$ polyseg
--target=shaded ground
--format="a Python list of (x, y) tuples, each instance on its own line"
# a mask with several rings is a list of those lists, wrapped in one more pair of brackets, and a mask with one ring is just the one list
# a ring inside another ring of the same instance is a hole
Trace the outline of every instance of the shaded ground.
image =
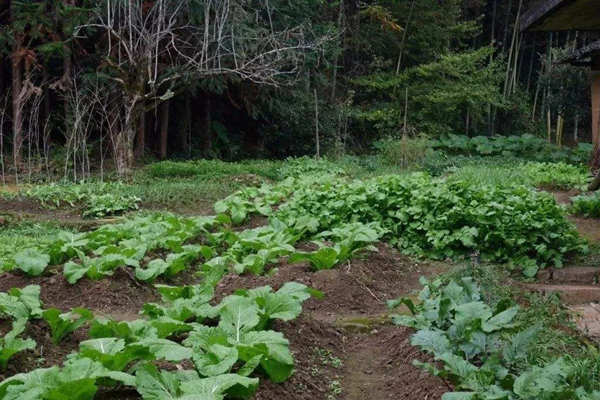
[(25, 221), (38, 222), (55, 222), (67, 228), (83, 230), (88, 230), (108, 222), (107, 220), (89, 219), (82, 218), (80, 209), (68, 207), (69, 208), (48, 209), (43, 207), (38, 201), (29, 199), (5, 199), (0, 196), (0, 226), (7, 221), (12, 223)]

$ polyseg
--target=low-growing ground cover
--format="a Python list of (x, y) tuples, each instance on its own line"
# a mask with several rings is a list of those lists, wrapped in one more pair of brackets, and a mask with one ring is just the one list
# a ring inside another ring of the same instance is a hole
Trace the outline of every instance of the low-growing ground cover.
[(562, 162), (557, 163), (539, 162), (507, 162), (503, 161), (496, 163), (476, 163), (450, 169), (450, 180), (467, 182), (472, 185), (491, 185), (504, 187), (523, 185), (550, 190), (577, 190), (581, 191), (586, 189), (591, 180), (591, 176), (588, 170), (583, 166), (567, 164)]
[(542, 138), (531, 135), (513, 136), (499, 136), (489, 137), (479, 136), (471, 138), (463, 135), (450, 135), (431, 141), (432, 147), (451, 154), (473, 155), (480, 156), (494, 156), (499, 155), (506, 158), (514, 157), (543, 162), (565, 162), (580, 165), (586, 163), (592, 150), (592, 145), (588, 143), (581, 143), (573, 148), (557, 146)]
[[(21, 304), (7, 309), (27, 311), (27, 322), (5, 312), (0, 329), (7, 334), (1, 346), (8, 361), (0, 388), (0, 399), (20, 398), (34, 379), (46, 379), (40, 393), (26, 392), (39, 398), (66, 395), (70, 398), (137, 399), (185, 398), (209, 387), (230, 397), (253, 393), (256, 399), (288, 398), (292, 399), (439, 398), (448, 391), (470, 389), (453, 375), (428, 376), (410, 362), (415, 358), (425, 363), (434, 361), (410, 345), (411, 329), (391, 325), (385, 303), (418, 289), (420, 276), (438, 274), (451, 268), (446, 259), (474, 263), (459, 278), (471, 274), (479, 261), (493, 261), (495, 271), (520, 270), (531, 276), (542, 266), (558, 266), (586, 248), (551, 195), (537, 191), (529, 181), (517, 186), (485, 183), (474, 185), (451, 174), (436, 178), (422, 173), (356, 178), (357, 170), (325, 160), (315, 163), (307, 159), (290, 162), (265, 184), (248, 186), (215, 204), (213, 216), (183, 216), (166, 213), (137, 213), (114, 223), (81, 232), (48, 232), (50, 240), (27, 240), (18, 250), (5, 253), (0, 286), (6, 304)], [(39, 284), (41, 302), (21, 301), (16, 290)], [(573, 336), (562, 335), (569, 339), (556, 345), (575, 357), (583, 357)], [(496, 311), (499, 293), (483, 290), (480, 300)], [(592, 396), (597, 387), (570, 382), (568, 388)], [(547, 366), (552, 350), (539, 361), (511, 374)], [(407, 255), (440, 259), (446, 262), (419, 261)], [(509, 310), (515, 293), (504, 296)], [(547, 335), (534, 339), (538, 350)], [(84, 383), (73, 393), (66, 391), (79, 386), (72, 382)], [(477, 360), (467, 360), (480, 369)], [(522, 310), (515, 319), (524, 320)]]
[(449, 278), (422, 281), (424, 286), (416, 304), (413, 299), (403, 298), (389, 302), (390, 309), (404, 304), (410, 311), (410, 315), (397, 315), (393, 317), (395, 324), (412, 327), (416, 330), (411, 339), (411, 343), (434, 356), (436, 363), (423, 363), (415, 360), (414, 364), (453, 383), (454, 391), (445, 394), (441, 399), (575, 399), (580, 400), (597, 399), (600, 395), (600, 385), (596, 377), (600, 368), (597, 348), (583, 345), (573, 337), (565, 334), (565, 329), (574, 328), (557, 297), (546, 299), (529, 293), (526, 306), (515, 301), (523, 294), (509, 286), (497, 284), (498, 273), (494, 270), (493, 277), (471, 276), (466, 270)]
[[(566, 257), (586, 250), (585, 245), (552, 196), (524, 186), (473, 185), (461, 180), (435, 178), (422, 174), (384, 176), (368, 180), (344, 180), (337, 176), (291, 179), (277, 185), (268, 185), (258, 189), (241, 191), (217, 203), (217, 210), (231, 214), (234, 223), (242, 223), (252, 212), (274, 217), (288, 225), (301, 224), (318, 235), (343, 226), (349, 221), (368, 225), (375, 233), (358, 232), (365, 237), (382, 238), (407, 253), (439, 259), (452, 258), (464, 258), (476, 253), (485, 260), (495, 262), (508, 262), (522, 267), (525, 275), (534, 276), (539, 268), (551, 265), (561, 267)], [(320, 256), (334, 259), (340, 252), (334, 248), (320, 249)], [(279, 200), (290, 197), (279, 206)], [(347, 232), (345, 238), (354, 234)]]

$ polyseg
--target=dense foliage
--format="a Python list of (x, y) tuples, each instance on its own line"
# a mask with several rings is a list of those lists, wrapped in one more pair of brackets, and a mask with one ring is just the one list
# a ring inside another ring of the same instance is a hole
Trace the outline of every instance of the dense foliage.
[[(523, 186), (508, 186), (472, 185), (468, 182), (433, 178), (421, 173), (405, 176), (385, 176), (362, 181), (348, 181), (335, 176), (324, 178), (309, 177), (302, 179), (289, 179), (281, 184), (239, 192), (217, 204), (217, 212), (229, 212), (234, 222), (241, 223), (252, 213), (267, 215), (281, 220), (289, 226), (300, 224), (315, 233), (343, 226), (349, 222), (376, 223), (384, 239), (408, 253), (441, 259), (465, 257), (478, 251), (485, 261), (510, 262), (522, 268), (527, 276), (534, 276), (539, 266), (562, 266), (565, 256), (585, 250), (585, 246), (552, 197)], [(274, 210), (273, 206), (286, 198), (285, 202)], [(326, 250), (333, 257), (333, 250)]]
[[(150, 157), (243, 159), (264, 156), (279, 158), (318, 153), (340, 154), (364, 150), (384, 136), (416, 136), (425, 133), (437, 138), (447, 134), (488, 136), (530, 133), (558, 143), (586, 141), (589, 137), (589, 104), (583, 70), (567, 65), (556, 66), (554, 60), (595, 38), (594, 33), (584, 32), (547, 35), (519, 35), (518, 19), (534, 1), (456, 0), (295, 1), (273, 0), (267, 3), (226, 2), (211, 10), (213, 3), (157, 0), (138, 2), (73, 0), (58, 2), (47, 0), (20, 1), (8, 0), (0, 3), (0, 98), (1, 174), (28, 173), (20, 176), (31, 181), (36, 175), (63, 176), (78, 182), (100, 170), (116, 168), (122, 175)], [(556, 149), (543, 161), (565, 159)], [(575, 156), (587, 161), (589, 154)]]
[(571, 205), (569, 209), (571, 213), (589, 218), (600, 218), (600, 195), (596, 193), (596, 194), (585, 195), (581, 195), (571, 198)]
[(478, 400), (491, 399), (506, 400), (563, 399), (590, 400), (599, 398), (600, 392), (589, 371), (582, 371), (579, 367), (581, 360), (574, 360), (566, 355), (546, 362), (535, 358), (533, 349), (540, 340), (542, 330), (549, 328), (538, 325), (524, 325), (520, 307), (507, 298), (492, 304), (487, 303), (479, 287), (471, 276), (446, 282), (439, 279), (429, 282), (423, 278), (424, 289), (420, 292), (418, 305), (406, 297), (388, 303), (393, 308), (405, 304), (412, 315), (396, 315), (393, 320), (397, 324), (414, 328), (418, 331), (412, 336), (411, 343), (434, 356), (436, 363), (413, 362), (436, 376), (441, 376), (454, 384), (454, 390), (443, 395), (442, 400)]
[(456, 154), (478, 156), (491, 156), (516, 157), (535, 161), (548, 162), (565, 162), (573, 164), (585, 164), (589, 159), (592, 149), (591, 144), (581, 143), (573, 149), (556, 146), (543, 139), (530, 135), (501, 137), (503, 136), (487, 137), (480, 136), (471, 138), (457, 135), (448, 135), (432, 141), (431, 146), (450, 154)]

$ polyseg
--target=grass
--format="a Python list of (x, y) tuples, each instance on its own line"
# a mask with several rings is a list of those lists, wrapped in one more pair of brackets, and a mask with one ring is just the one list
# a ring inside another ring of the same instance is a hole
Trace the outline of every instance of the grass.
[(283, 161), (257, 160), (249, 160), (238, 162), (226, 162), (218, 160), (195, 160), (193, 161), (164, 161), (151, 164), (145, 167), (142, 173), (151, 178), (191, 178), (189, 177), (204, 178), (210, 180), (217, 177), (248, 174), (252, 174), (269, 179), (278, 179), (278, 169), (283, 165)]
[(490, 185), (504, 187), (523, 185), (534, 187), (561, 190), (568, 190), (572, 189), (583, 190), (587, 185), (591, 178), (589, 174), (584, 168), (563, 163), (552, 163), (530, 162), (520, 163), (493, 162), (466, 165), (450, 169), (449, 180), (464, 181), (474, 185)]
[[(562, 163), (539, 163), (501, 157), (484, 157), (446, 156), (438, 151), (413, 151), (419, 154), (418, 159), (406, 163), (407, 153), (420, 143), (408, 146), (400, 142), (392, 149), (386, 147), (371, 155), (357, 156), (347, 155), (335, 160), (323, 159), (318, 160), (308, 157), (275, 161), (271, 160), (250, 160), (234, 163), (215, 160), (166, 161), (150, 164), (139, 170), (125, 183), (89, 181), (84, 183), (48, 184), (24, 187), (17, 196), (36, 199), (49, 208), (69, 206), (81, 208), (86, 215), (94, 217), (122, 213), (140, 206), (149, 209), (204, 213), (212, 211), (212, 203), (225, 197), (245, 186), (256, 186), (268, 181), (280, 181), (290, 176), (339, 173), (351, 178), (362, 179), (384, 175), (403, 174), (416, 170), (425, 170), (434, 175), (447, 175), (449, 180), (462, 180), (474, 185), (491, 185), (504, 187), (518, 185), (556, 189), (581, 189), (589, 182), (589, 176), (585, 168)], [(13, 198), (17, 195), (12, 192), (0, 192), (0, 196)], [(109, 207), (110, 202), (119, 203), (120, 207)]]

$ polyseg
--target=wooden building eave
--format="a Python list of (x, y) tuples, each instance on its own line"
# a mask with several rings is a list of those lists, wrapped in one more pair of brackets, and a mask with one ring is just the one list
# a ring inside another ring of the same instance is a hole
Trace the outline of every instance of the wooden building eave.
[(600, 30), (600, 0), (542, 0), (537, 3), (523, 15), (520, 21), (520, 27), (522, 31), (566, 31), (570, 30), (589, 31), (596, 31)]
[(582, 66), (592, 66), (592, 59), (597, 59), (600, 55), (600, 39), (584, 47), (575, 50), (570, 53), (564, 57), (560, 58), (555, 62), (558, 64), (570, 64)]

